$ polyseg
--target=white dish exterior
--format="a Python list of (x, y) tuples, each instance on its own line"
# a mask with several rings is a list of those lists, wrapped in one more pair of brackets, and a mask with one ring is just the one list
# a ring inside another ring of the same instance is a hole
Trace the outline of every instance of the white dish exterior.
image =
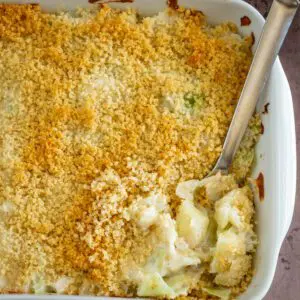
[[(294, 208), (296, 184), (296, 149), (294, 115), (290, 88), (281, 64), (277, 58), (268, 86), (258, 106), (259, 111), (266, 103), (270, 103), (268, 114), (261, 115), (265, 130), (257, 146), (257, 162), (254, 168), (252, 176), (256, 177), (261, 171), (264, 175), (265, 183), (265, 201), (256, 204), (258, 226), (257, 230), (260, 242), (255, 260), (255, 274), (251, 284), (246, 292), (238, 298), (242, 300), (261, 300), (267, 292), (273, 279), (280, 248), (291, 222)], [(249, 35), (252, 31), (256, 38), (255, 49), (264, 21), (263, 17), (253, 7), (241, 0), (180, 0), (180, 5), (203, 11), (210, 23), (220, 23), (226, 21), (231, 21), (240, 26), (240, 18), (246, 15), (252, 20), (250, 26), (239, 27), (242, 34)], [(90, 5), (87, 0), (74, 0), (70, 1), (52, 0), (29, 1), (23, 0), (16, 1), (4, 0), (3, 3), (28, 3), (39, 2), (45, 11), (53, 11), (63, 9), (69, 10), (78, 7), (86, 7)], [(132, 3), (112, 4), (112, 6), (124, 8), (129, 7), (137, 8), (139, 12), (145, 15), (151, 15), (163, 10), (166, 6), (165, 0), (136, 0)], [(105, 297), (94, 297), (51, 295), (0, 295), (0, 299), (71, 299), (77, 300), (92, 299), (104, 299)]]

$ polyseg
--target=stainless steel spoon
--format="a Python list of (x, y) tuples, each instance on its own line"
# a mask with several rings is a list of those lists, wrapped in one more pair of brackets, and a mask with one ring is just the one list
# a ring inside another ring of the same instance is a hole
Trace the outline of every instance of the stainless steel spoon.
[(209, 175), (213, 175), (219, 172), (227, 174), (230, 166), (251, 118), (253, 114), (260, 95), (269, 77), (272, 67), (287, 33), (299, 5), (299, 0), (274, 0), (262, 32), (256, 52), (238, 103), (225, 140), (221, 154), (213, 170)]

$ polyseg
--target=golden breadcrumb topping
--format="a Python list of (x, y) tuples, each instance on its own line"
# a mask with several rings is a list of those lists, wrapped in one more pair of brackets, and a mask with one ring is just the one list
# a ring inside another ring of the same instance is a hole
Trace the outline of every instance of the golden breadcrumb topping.
[[(166, 195), (174, 214), (180, 202), (174, 192), (178, 181), (204, 177), (211, 169), (220, 153), (224, 139), (251, 62), (251, 39), (239, 37), (235, 25), (228, 23), (212, 27), (207, 24), (203, 15), (190, 10), (166, 11), (152, 17), (140, 18), (134, 10), (118, 11), (105, 6), (99, 10), (79, 10), (73, 13), (48, 14), (41, 11), (39, 5), (0, 5), (0, 209), (0, 292), (29, 292), (35, 289), (36, 278), (43, 278), (46, 287), (64, 276), (73, 279), (65, 293), (82, 293), (121, 296), (129, 296), (135, 293), (131, 286), (120, 280), (121, 262), (128, 259), (142, 261), (148, 246), (144, 242), (146, 238), (133, 223), (125, 219), (122, 212), (140, 196), (147, 196), (150, 191), (160, 191)], [(252, 151), (257, 135), (253, 136), (249, 130), (248, 153)], [(131, 258), (131, 248), (139, 244), (141, 255)], [(253, 161), (253, 156), (242, 167), (243, 174), (247, 173)]]

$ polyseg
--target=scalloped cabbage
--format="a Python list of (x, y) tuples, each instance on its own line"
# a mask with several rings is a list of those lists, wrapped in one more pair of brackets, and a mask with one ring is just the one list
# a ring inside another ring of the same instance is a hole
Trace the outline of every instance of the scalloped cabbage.
[[(145, 264), (140, 265), (132, 272), (140, 275), (130, 278), (137, 286), (137, 295), (143, 297), (161, 297), (174, 298), (178, 296), (187, 295), (192, 288), (196, 287), (203, 273), (209, 273), (213, 275), (213, 280), (208, 287), (203, 287), (204, 292), (222, 299), (228, 299), (231, 292), (230, 288), (240, 283), (244, 276), (250, 271), (252, 262), (252, 255), (256, 248), (257, 238), (253, 230), (252, 220), (254, 212), (252, 191), (247, 187), (239, 188), (232, 175), (225, 176), (217, 175), (201, 180), (191, 180), (179, 183), (176, 189), (176, 194), (182, 201), (177, 212), (176, 219), (172, 219), (166, 197), (160, 193), (152, 194), (146, 198), (142, 198), (135, 202), (125, 213), (128, 219), (136, 223), (152, 242), (153, 248)], [(205, 195), (212, 204), (212, 209), (200, 205), (197, 200), (196, 193), (197, 189), (205, 187)]]

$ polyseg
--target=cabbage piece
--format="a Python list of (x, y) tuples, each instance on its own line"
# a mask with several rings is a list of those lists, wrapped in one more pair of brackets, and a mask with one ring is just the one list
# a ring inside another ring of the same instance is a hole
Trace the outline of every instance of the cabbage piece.
[(176, 195), (181, 198), (189, 201), (193, 201), (194, 197), (194, 193), (197, 188), (203, 186), (199, 180), (190, 180), (188, 181), (182, 182), (177, 185), (176, 191)]
[(172, 288), (168, 286), (159, 273), (152, 273), (154, 274), (150, 274), (146, 275), (138, 287), (137, 294), (138, 296), (145, 297), (167, 297), (172, 298), (176, 297), (176, 294)]
[(176, 253), (175, 247), (175, 243), (178, 236), (175, 225), (175, 221), (171, 218), (170, 214), (164, 214), (159, 216), (157, 221), (156, 224), (156, 234), (158, 242), (159, 244), (159, 242), (165, 245), (168, 255), (172, 255)]
[(231, 227), (231, 228), (225, 231), (218, 234), (218, 237), (217, 241), (216, 248), (217, 253), (221, 254), (225, 254), (225, 252), (227, 257), (231, 254), (244, 254), (246, 251), (245, 234), (243, 233), (238, 233), (235, 229)]
[(181, 253), (177, 251), (172, 255), (167, 255), (167, 253), (163, 248), (158, 248), (149, 258), (143, 270), (146, 273), (158, 273), (162, 276), (167, 276), (174, 273), (179, 271), (186, 267), (199, 265), (200, 259), (193, 253), (188, 253), (188, 251), (185, 253)]
[(227, 288), (202, 288), (202, 290), (208, 294), (213, 295), (211, 296), (216, 296), (223, 300), (225, 300), (229, 299), (231, 292), (231, 290)]
[(232, 259), (238, 255), (243, 255), (246, 253), (246, 249), (245, 234), (243, 233), (237, 233), (234, 228), (230, 228), (230, 229), (225, 231), (218, 234), (218, 238), (216, 246), (215, 254), (210, 266), (210, 270), (212, 273), (223, 272), (229, 270)]
[(229, 223), (239, 229), (245, 229), (249, 226), (252, 217), (254, 213), (253, 202), (248, 198), (247, 194), (247, 190), (243, 188), (244, 189), (236, 189), (231, 191), (218, 201), (216, 202), (215, 207), (215, 218), (218, 224), (220, 230), (224, 230)]
[(197, 265), (200, 263), (200, 259), (194, 256), (189, 256), (186, 254), (182, 254), (178, 252), (176, 254), (171, 257), (169, 261), (167, 259), (165, 262), (167, 266), (166, 271), (167, 269), (167, 274), (165, 275), (172, 273), (177, 272), (185, 267), (196, 265)]
[(192, 252), (190, 254), (188, 250), (186, 253), (181, 253), (177, 251), (171, 255), (168, 255), (166, 250), (160, 247), (158, 247), (149, 258), (143, 270), (146, 273), (153, 273), (157, 272), (162, 276), (166, 276), (170, 274), (178, 271), (186, 267), (191, 266), (197, 265), (200, 263), (200, 259)]
[(199, 280), (201, 274), (203, 270), (201, 269), (196, 271), (192, 270), (188, 270), (171, 276), (164, 279), (159, 273), (154, 273), (145, 275), (143, 280), (139, 285), (137, 294), (138, 296), (157, 297), (165, 297), (174, 298), (180, 295), (187, 295), (189, 289), (195, 286)]
[(232, 287), (240, 283), (243, 278), (248, 272), (251, 268), (252, 261), (252, 257), (249, 255), (241, 255), (231, 260), (230, 268), (227, 271), (218, 273), (215, 278), (214, 281), (216, 284), (225, 286)]
[(172, 113), (176, 112), (181, 113), (185, 111), (186, 109), (184, 105), (184, 101), (182, 95), (178, 94), (171, 94), (167, 95), (164, 95), (161, 99), (161, 103), (162, 107), (167, 109), (168, 111)]
[(172, 276), (165, 279), (165, 282), (173, 289), (177, 296), (180, 295), (187, 295), (189, 290), (195, 286), (198, 282), (203, 271), (202, 269), (198, 269), (197, 271), (189, 270), (183, 272)]
[(149, 257), (147, 262), (144, 268), (144, 272), (149, 273), (154, 273), (156, 272), (164, 276), (166, 272), (165, 269), (165, 262), (167, 258), (167, 252), (165, 248), (161, 246), (157, 248), (156, 248), (150, 257)]
[(181, 205), (176, 219), (178, 231), (179, 236), (183, 237), (187, 242), (191, 248), (194, 248), (205, 238), (207, 231), (209, 223), (209, 219), (206, 210), (203, 208), (197, 209), (192, 202), (188, 201), (184, 201)]
[(156, 232), (156, 242), (158, 243), (158, 247), (156, 249), (150, 257), (145, 267), (145, 272), (157, 272), (164, 276), (177, 271), (187, 266), (196, 265), (200, 263), (200, 260), (197, 256), (188, 246), (184, 241), (179, 239), (176, 230), (175, 226), (175, 222), (169, 214), (163, 214), (158, 217)]
[(233, 175), (223, 176), (219, 173), (215, 175), (207, 177), (201, 180), (191, 180), (179, 183), (176, 189), (176, 195), (181, 198), (187, 200), (192, 201), (194, 198), (194, 194), (197, 188), (205, 186), (206, 194), (208, 200), (215, 201), (219, 200), (222, 197), (228, 192), (234, 189), (238, 188), (238, 186), (234, 179)]
[(190, 285), (189, 278), (187, 278), (185, 274), (178, 274), (166, 279), (166, 283), (173, 289), (177, 296), (178, 295), (187, 295)]
[(146, 230), (157, 221), (159, 214), (167, 210), (167, 198), (163, 195), (157, 194), (153, 194), (146, 198), (141, 198), (132, 204), (129, 209), (125, 214), (129, 214), (129, 218), (133, 218), (142, 229)]
[(219, 232), (218, 235), (219, 236), (217, 244), (217, 250), (216, 254), (222, 253), (226, 252), (228, 256), (231, 251), (231, 255), (242, 254), (250, 252), (254, 252), (258, 243), (257, 235), (251, 228), (247, 231), (241, 231), (239, 232), (232, 227), (228, 230), (223, 232)]
[(184, 239), (180, 238), (178, 238), (175, 243), (175, 250), (176, 248), (177, 255), (172, 258), (172, 262), (171, 263), (173, 266), (169, 268), (174, 272), (175, 266), (180, 266), (181, 264), (181, 268), (188, 266), (195, 266), (199, 264), (200, 262), (199, 256), (196, 252), (189, 248), (189, 246), (185, 241)]
[(210, 218), (210, 220), (205, 238), (204, 239), (201, 243), (195, 250), (197, 252), (198, 256), (201, 260), (202, 261), (206, 261), (206, 262), (210, 261), (214, 253), (215, 248), (217, 240), (217, 232), (216, 234), (217, 229), (217, 225), (214, 219)]
[(234, 189), (238, 188), (238, 186), (234, 179), (233, 175), (223, 176), (219, 173), (217, 175), (210, 177), (210, 179), (205, 185), (207, 198), (212, 201), (216, 201), (220, 199), (222, 197), (228, 192)]
[(153, 206), (149, 207), (145, 207), (143, 211), (140, 211), (140, 213), (138, 223), (139, 226), (145, 229), (148, 229), (155, 221), (158, 215), (158, 213), (155, 207)]

